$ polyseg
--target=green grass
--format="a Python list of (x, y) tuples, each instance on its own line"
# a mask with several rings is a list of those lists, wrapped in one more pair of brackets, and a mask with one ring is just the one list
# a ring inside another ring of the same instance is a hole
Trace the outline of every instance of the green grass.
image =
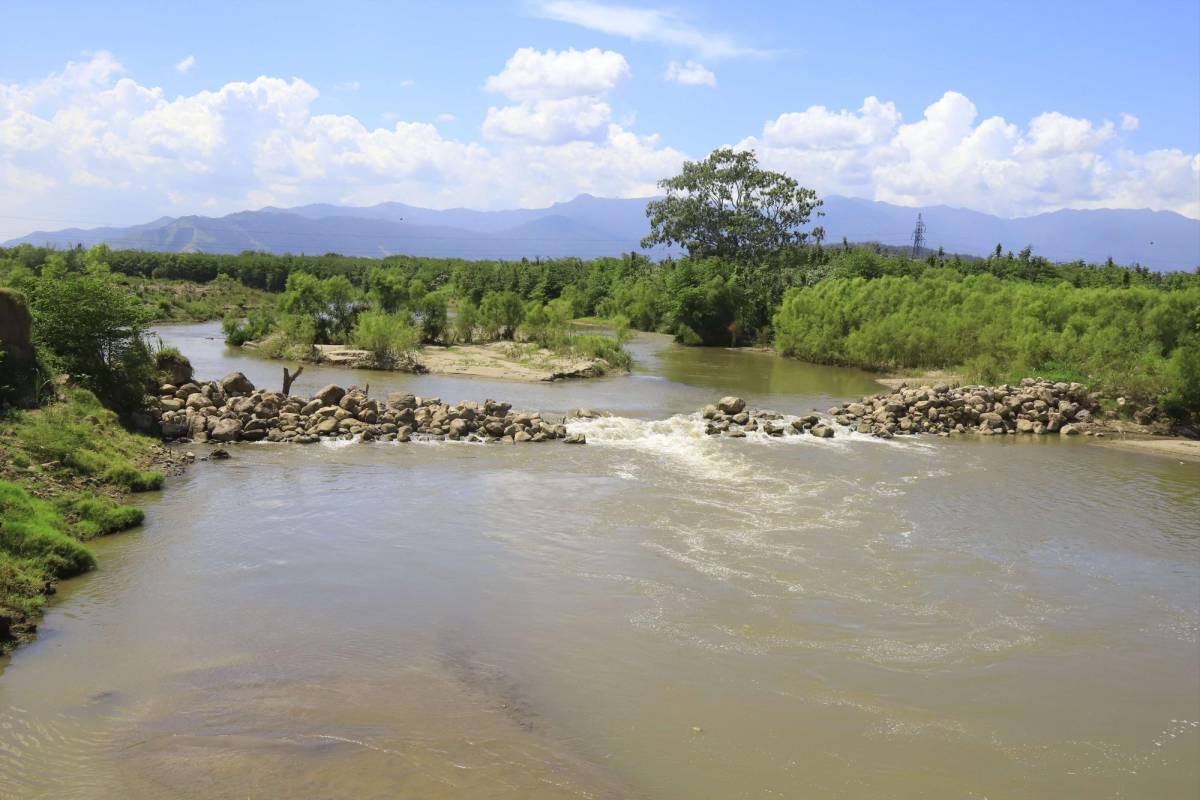
[(69, 534), (69, 524), (52, 504), (34, 497), (22, 487), (8, 481), (0, 481), (0, 518), (4, 519), (0, 531), (0, 550), (13, 559), (39, 565), (47, 575), (56, 578), (71, 577), (95, 567), (95, 559), (87, 548)]
[(120, 504), (105, 497), (84, 496), (80, 497), (61, 499), (58, 505), (67, 516), (74, 519), (70, 529), (74, 536), (83, 540), (124, 530), (140, 525), (144, 519), (144, 512), (139, 508)]
[(163, 474), (141, 468), (156, 446), (154, 440), (127, 432), (92, 394), (82, 389), (68, 390), (62, 400), (41, 410), (14, 412), (0, 421), (0, 654), (31, 633), (48, 589), (58, 580), (83, 573), (95, 567), (94, 557), (82, 541), (141, 525), (144, 515), (141, 509), (118, 502), (126, 493), (161, 489)]
[(102, 482), (133, 492), (156, 490), (162, 487), (163, 477), (161, 473), (139, 469), (134, 462), (146, 456), (155, 445), (149, 438), (130, 434), (121, 427), (114, 414), (100, 405), (92, 394), (84, 390), (68, 390), (65, 401), (38, 411), (17, 413), (3, 430), (14, 464), (45, 465), (64, 468), (77, 475), (97, 477)]

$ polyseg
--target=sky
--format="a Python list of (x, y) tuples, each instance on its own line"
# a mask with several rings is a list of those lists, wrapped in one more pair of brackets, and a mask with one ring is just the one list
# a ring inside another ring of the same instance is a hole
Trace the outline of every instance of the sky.
[(0, 25), (6, 32), (0, 55), (0, 241), (36, 230), (130, 224), (186, 214), (220, 215), (244, 209), (321, 202), (364, 205), (393, 200), (426, 207), (536, 208), (580, 194), (634, 197), (653, 195), (656, 182), (720, 146), (754, 149), (761, 163), (819, 191), (911, 205), (947, 204), (1014, 218), (1064, 208), (1153, 208), (1200, 218), (1200, 2), (1183, 2), (825, 3), (778, 2), (676, 3), (593, 0), (495, 0), (491, 2), (114, 3), (0, 3)]

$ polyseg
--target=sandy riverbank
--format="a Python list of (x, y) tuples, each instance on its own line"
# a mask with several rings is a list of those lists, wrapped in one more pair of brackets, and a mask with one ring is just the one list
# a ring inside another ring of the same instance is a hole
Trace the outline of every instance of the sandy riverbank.
[(1103, 446), (1111, 447), (1162, 456), (1184, 461), (1200, 463), (1200, 441), (1179, 438), (1157, 437), (1141, 439), (1121, 439), (1113, 438), (1096, 441)]
[[(530, 345), (507, 342), (493, 342), (484, 344), (444, 346), (425, 345), (417, 353), (413, 370), (435, 374), (469, 376), (532, 382), (552, 381), (561, 379), (594, 377), (612, 372), (614, 368), (602, 359), (564, 355)], [(378, 368), (375, 358), (370, 352), (333, 345), (317, 345), (318, 362), (361, 368)]]

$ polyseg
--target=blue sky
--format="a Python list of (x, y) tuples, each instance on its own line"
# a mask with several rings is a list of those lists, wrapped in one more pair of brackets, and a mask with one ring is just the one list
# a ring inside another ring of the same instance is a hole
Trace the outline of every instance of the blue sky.
[[(270, 203), (403, 201), (420, 205), (498, 207), (544, 204), (582, 191), (629, 196), (644, 193), (679, 161), (727, 144), (755, 148), (763, 161), (825, 191), (913, 204), (943, 202), (1011, 216), (1063, 207), (1142, 206), (1200, 214), (1200, 3), (1031, 3), (610, 3), (579, 0), (529, 0), (487, 3), (107, 3), (7, 4), (0, 13), (7, 35), (0, 67), (0, 184), (23, 191), (0, 202), (0, 237), (54, 226), (33, 219), (128, 223), (164, 214), (225, 212)], [(99, 101), (124, 79), (142, 95)], [(94, 66), (87, 80), (72, 78), (67, 63)], [(206, 103), (225, 87), (256, 86)], [(208, 117), (219, 118), (204, 136), (192, 135)], [(261, 75), (279, 84), (253, 84)]]

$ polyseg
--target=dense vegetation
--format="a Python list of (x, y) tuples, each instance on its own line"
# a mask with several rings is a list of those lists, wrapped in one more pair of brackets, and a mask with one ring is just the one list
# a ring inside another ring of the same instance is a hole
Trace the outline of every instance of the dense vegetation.
[[(1199, 410), (1195, 373), (1199, 276), (1191, 272), (1159, 273), (1112, 264), (1052, 263), (1026, 249), (1016, 254), (1000, 250), (980, 259), (932, 253), (918, 260), (872, 246), (806, 244), (788, 246), (756, 261), (696, 256), (656, 262), (632, 253), (619, 258), (500, 262), (402, 257), (371, 259), (244, 254), (239, 256), (112, 252), (108, 265), (137, 265), (139, 278), (170, 272), (236, 284), (272, 274), (281, 293), (255, 296), (245, 316), (236, 305), (226, 329), (234, 344), (280, 332), (269, 345), (281, 351), (315, 341), (340, 341), (403, 360), (423, 341), (465, 342), (494, 338), (525, 338), (560, 347), (566, 319), (600, 316), (639, 330), (664, 331), (691, 345), (775, 344), (783, 353), (817, 361), (890, 369), (964, 367), (969, 378), (1004, 379), (1024, 374), (1065, 374), (1142, 399), (1168, 401), (1172, 409)], [(0, 281), (28, 288), (61, 253), (24, 247), (0, 253)], [(72, 256), (82, 265), (85, 251)], [(194, 258), (197, 271), (184, 268)]]
[(880, 368), (958, 368), (971, 378), (992, 383), (1033, 375), (1081, 381), (1144, 399), (1159, 398), (1175, 413), (1200, 408), (1200, 282), (1171, 292), (1140, 285), (1128, 288), (1075, 288), (1065, 283), (1044, 285), (1002, 280), (990, 274), (965, 276), (952, 270), (932, 269), (919, 276), (888, 276), (876, 280), (837, 278), (788, 292), (775, 318), (776, 346), (783, 353), (808, 360)]

